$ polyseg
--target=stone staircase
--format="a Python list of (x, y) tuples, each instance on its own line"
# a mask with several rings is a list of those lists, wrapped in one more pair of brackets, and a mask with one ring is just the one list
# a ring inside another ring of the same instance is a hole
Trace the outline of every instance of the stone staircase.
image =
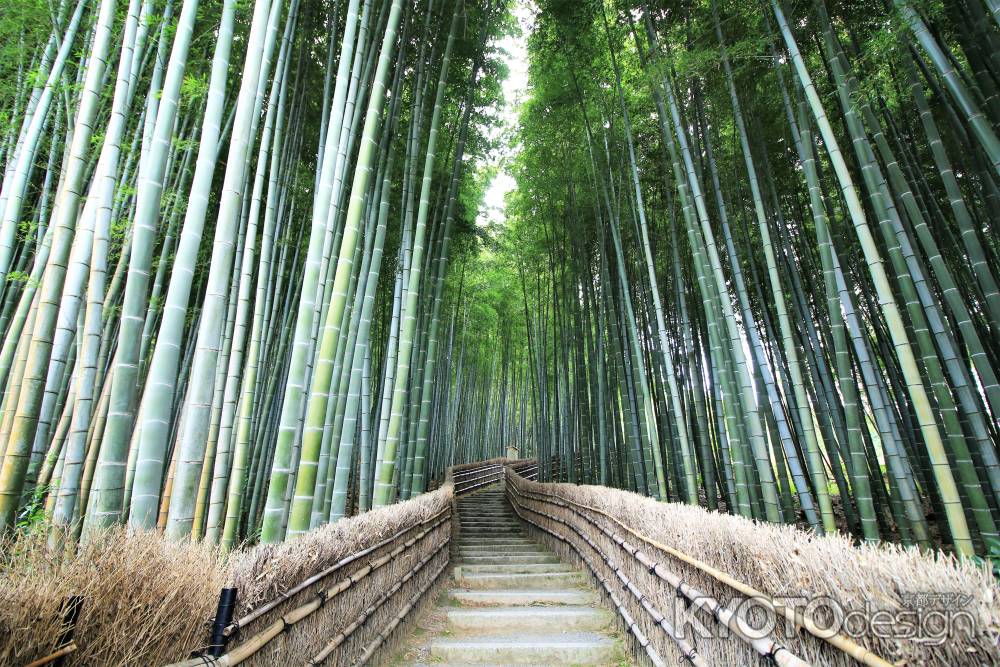
[(416, 631), (421, 643), (396, 664), (421, 665), (625, 665), (624, 651), (613, 630), (613, 615), (599, 606), (596, 592), (591, 588), (583, 574), (560, 562), (558, 556), (532, 539), (505, 499), (501, 488), (497, 485), (457, 500), (461, 527), (458, 537), (454, 587), (439, 599), (437, 608), (418, 624), (424, 629)]

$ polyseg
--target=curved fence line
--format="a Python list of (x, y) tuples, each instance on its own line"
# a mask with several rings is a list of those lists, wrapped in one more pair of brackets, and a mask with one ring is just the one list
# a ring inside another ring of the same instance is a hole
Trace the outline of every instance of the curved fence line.
[[(454, 531), (454, 498), (500, 481), (508, 464), (528, 475), (537, 474), (537, 464), (532, 461), (514, 462), (506, 458), (448, 468), (439, 492), (447, 494), (447, 504), (436, 512), (359, 551), (350, 554), (275, 596), (234, 621), (216, 618), (215, 625), (221, 628), (218, 643), (210, 641), (208, 650), (199, 651), (187, 660), (175, 663), (170, 667), (195, 667), (199, 665), (233, 666), (251, 661), (264, 664), (281, 649), (266, 650), (280, 637), (294, 643), (296, 635), (310, 635), (294, 652), (296, 656), (317, 643), (316, 633), (323, 621), (312, 623), (309, 630), (296, 629), (325, 609), (336, 606), (339, 621), (349, 616), (352, 609), (362, 608), (360, 613), (301, 659), (311, 665), (325, 664), (346, 647), (360, 630), (372, 624), (375, 634), (334, 664), (365, 664), (385, 648), (391, 636), (437, 582), (449, 564), (449, 549)], [(363, 588), (362, 603), (355, 606), (340, 602), (340, 598), (356, 588)], [(249, 626), (256, 628), (252, 635), (241, 638)], [(226, 643), (238, 638), (238, 645), (226, 649)], [(293, 660), (292, 656), (282, 653), (282, 661)], [(208, 654), (212, 646), (217, 646), (216, 655)]]
[[(295, 664), (362, 664), (379, 660), (393, 650), (405, 624), (440, 581), (450, 562), (450, 544), (459, 527), (454, 514), (454, 498), (500, 481), (506, 464), (530, 478), (538, 473), (536, 461), (497, 459), (449, 467), (436, 491), (312, 531), (287, 542), (234, 551), (223, 561), (212, 548), (198, 544), (173, 544), (154, 534), (114, 533), (92, 567), (89, 558), (98, 545), (92, 544), (67, 567), (52, 568), (50, 577), (35, 576), (19, 600), (31, 611), (32, 629), (19, 644), (18, 651), (0, 662), (32, 667), (50, 664), (248, 665)], [(121, 596), (120, 581), (136, 582), (131, 596)], [(0, 629), (22, 627), (0, 613)], [(71, 622), (64, 600), (79, 599)]]
[(334, 574), (348, 565), (357, 561), (396, 541), (403, 536), (439, 518), (447, 512), (450, 517), (451, 507), (446, 507), (434, 515), (420, 522), (404, 528), (393, 535), (367, 548), (349, 555), (323, 571), (306, 579), (299, 584), (280, 594), (275, 598), (227, 625), (224, 630), (224, 636), (228, 638), (238, 632), (240, 628), (245, 627), (254, 621), (290, 599), (303, 590)]
[[(649, 538), (602, 510), (555, 493), (528, 488), (515, 469), (507, 469), (505, 488), (518, 515), (544, 534), (569, 546), (584, 562), (608, 593), (628, 628), (654, 665), (664, 664), (663, 659), (612, 590), (609, 580), (601, 571), (607, 570), (629, 594), (636, 612), (641, 608), (649, 618), (673, 643), (684, 659), (695, 664), (704, 664), (696, 649), (681, 636), (655, 603), (654, 593), (628, 574), (628, 568), (592, 538), (601, 536), (616, 547), (638, 572), (644, 572), (670, 588), (675, 596), (684, 600), (685, 607), (703, 610), (761, 657), (784, 667), (799, 667), (809, 664), (781, 642), (769, 637), (762, 637), (738, 615), (714, 598), (689, 584), (644, 549), (656, 550), (696, 568), (719, 583), (747, 596), (773, 613), (785, 618), (815, 638), (827, 643), (845, 656), (872, 667), (888, 667), (892, 664), (842, 634), (825, 632), (812, 620), (748, 585), (687, 554)], [(585, 553), (588, 549), (603, 562), (599, 563)], [(563, 526), (568, 532), (560, 532), (554, 526)], [(642, 546), (631, 544), (630, 538)]]
[[(530, 507), (521, 502), (522, 496), (531, 496), (533, 500), (552, 494), (538, 494), (520, 491), (515, 488), (511, 495), (515, 510), (522, 519), (568, 545), (584, 560), (591, 572), (602, 583), (629, 629), (655, 666), (666, 664), (612, 591), (609, 580), (602, 576), (592, 560), (574, 543), (572, 538), (558, 533), (525, 516), (524, 511), (563, 525), (577, 534), (614, 573), (624, 589), (628, 591), (649, 615), (653, 622), (665, 632), (675, 643), (685, 659), (695, 665), (708, 666), (691, 644), (678, 634), (675, 628), (640, 589), (604, 551), (582, 530), (570, 522), (559, 517)], [(692, 587), (686, 585), (675, 577), (667, 577), (656, 573), (672, 585), (694, 605), (706, 608), (741, 639), (751, 645), (758, 654), (773, 661), (781, 667), (803, 667), (809, 664), (793, 654), (784, 646), (777, 642), (752, 638), (749, 631), (737, 616)], [(652, 572), (660, 566), (654, 563), (649, 564), (633, 550), (629, 553)], [(546, 501), (561, 508), (570, 508), (569, 504), (556, 501)], [(591, 521), (594, 527), (604, 532), (601, 526)], [(613, 535), (605, 533), (614, 540)]]

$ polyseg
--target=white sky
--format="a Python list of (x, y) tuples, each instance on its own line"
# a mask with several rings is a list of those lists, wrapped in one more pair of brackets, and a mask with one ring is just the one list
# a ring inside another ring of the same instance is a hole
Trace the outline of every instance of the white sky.
[[(527, 90), (528, 65), (527, 58), (527, 36), (530, 29), (532, 14), (527, 0), (516, 0), (513, 9), (513, 14), (520, 27), (521, 35), (513, 37), (504, 37), (496, 44), (507, 53), (507, 64), (509, 68), (509, 76), (502, 84), (503, 100), (499, 115), (502, 120), (502, 126), (491, 131), (491, 138), (495, 139), (500, 136), (511, 133), (516, 126), (520, 105), (524, 100)], [(508, 169), (508, 163), (517, 148), (506, 145), (488, 157), (489, 164), (498, 166), (498, 171), (487, 188), (482, 206), (477, 219), (477, 225), (484, 226), (503, 223), (505, 219), (504, 197), (517, 186)]]

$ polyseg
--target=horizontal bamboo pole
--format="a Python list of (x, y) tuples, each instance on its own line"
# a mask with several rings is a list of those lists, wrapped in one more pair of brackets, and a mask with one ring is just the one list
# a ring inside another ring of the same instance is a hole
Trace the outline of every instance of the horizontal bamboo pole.
[(78, 646), (75, 642), (71, 642), (60, 648), (48, 655), (26, 664), (24, 667), (40, 667), (51, 663), (78, 650)]
[(691, 644), (678, 635), (673, 627), (666, 619), (610, 560), (590, 538), (574, 527), (557, 517), (543, 513), (521, 504), (515, 489), (513, 506), (515, 511), (521, 519), (535, 526), (540, 530), (565, 543), (577, 553), (605, 589), (631, 632), (656, 667), (666, 664), (614, 592), (609, 581), (602, 576), (589, 557), (569, 538), (551, 530), (523, 515), (521, 509), (529, 511), (544, 517), (564, 524), (575, 531), (605, 562), (623, 583), (623, 587), (631, 593), (641, 603), (645, 600), (643, 607), (656, 623), (675, 643), (685, 659), (697, 667), (707, 667), (707, 663), (696, 652)]
[[(555, 499), (567, 504), (590, 511), (607, 519), (635, 538), (680, 560), (696, 568), (720, 582), (754, 599), (772, 611), (803, 628), (812, 635), (830, 644), (853, 659), (870, 667), (892, 667), (892, 663), (888, 662), (843, 634), (832, 635), (816, 626), (813, 621), (799, 612), (777, 603), (769, 596), (717, 569), (685, 553), (656, 541), (636, 531), (602, 510), (551, 493), (525, 490), (524, 494), (532, 494)], [(517, 488), (518, 494), (523, 492)]]
[[(782, 667), (808, 667), (808, 663), (794, 655), (787, 647), (774, 640), (753, 637), (752, 629), (739, 617), (721, 605), (714, 599), (691, 586), (683, 583), (679, 577), (664, 570), (653, 571), (661, 566), (646, 559), (637, 557), (637, 553), (624, 548), (626, 552), (638, 561), (643, 567), (663, 580), (683, 595), (695, 606), (701, 609), (706, 609), (722, 624), (726, 626), (760, 655), (773, 661)], [(576, 532), (604, 559), (609, 568), (613, 570), (626, 588), (641, 602), (645, 595), (616, 567), (608, 556), (582, 531), (568, 522), (557, 517), (526, 507), (530, 511), (555, 521), (562, 523)], [(581, 513), (574, 514), (588, 521), (621, 547), (623, 542)], [(573, 513), (572, 508), (560, 503), (549, 503), (563, 507)]]
[(534, 461), (534, 459), (510, 459), (506, 457), (497, 457), (490, 459), (464, 464), (457, 464), (446, 469), (456, 476), (465, 474), (469, 471), (491, 466), (498, 466), (519, 465), (525, 463)]
[[(446, 538), (436, 549), (418, 562), (416, 566), (405, 575), (368, 607), (351, 623), (329, 641), (320, 652), (311, 658), (306, 664), (310, 665), (320, 665), (342, 644), (397, 592), (411, 579), (415, 576), (450, 543), (450, 538)], [(447, 565), (447, 560), (443, 567)]]
[(224, 634), (227, 638), (239, 629), (247, 625), (314, 584), (330, 576), (346, 566), (396, 541), (404, 535), (440, 518), (442, 514), (450, 511), (451, 507), (444, 507), (440, 511), (418, 523), (414, 524), (403, 529), (376, 544), (347, 556), (324, 570), (304, 580), (295, 586), (281, 593), (275, 598), (250, 612), (226, 627)]
[(493, 479), (491, 480), (499, 479), (502, 475), (502, 469), (496, 469), (483, 472), (484, 473), (473, 477), (466, 477), (456, 482), (456, 491), (461, 491), (467, 489), (471, 485), (476, 484), (482, 480)]
[(476, 475), (480, 474), (484, 471), (494, 469), (503, 469), (503, 464), (490, 464), (480, 467), (476, 467), (459, 471), (453, 473), (453, 480), (458, 481), (472, 475)]
[(419, 601), (438, 580), (449, 564), (447, 559), (407, 605), (405, 605), (389, 624), (379, 632), (375, 639), (371, 642), (355, 665), (360, 666), (368, 663), (382, 644), (386, 641), (395, 629), (405, 618)]
[[(239, 664), (255, 654), (280, 634), (314, 613), (328, 602), (396, 558), (450, 519), (446, 516), (439, 519), (431, 526), (385, 555), (373, 561), (333, 586), (318, 592), (312, 600), (291, 610), (243, 643), (218, 658), (200, 657), (176, 663), (170, 667), (195, 667), (207, 665), (215, 665), (226, 667)], [(434, 516), (442, 516), (443, 511)]]
[[(808, 667), (808, 663), (794, 655), (787, 647), (774, 640), (753, 637), (752, 632), (743, 620), (726, 609), (715, 600), (683, 582), (671, 572), (669, 578), (660, 573), (653, 572), (649, 562), (636, 558), (647, 569), (670, 585), (698, 608), (707, 609), (717, 621), (731, 630), (760, 655), (773, 661), (781, 667)], [(565, 525), (574, 531), (597, 552), (623, 583), (624, 587), (632, 592), (635, 597), (641, 601), (645, 595), (622, 574), (620, 570), (602, 550), (579, 528), (560, 518), (520, 504), (518, 497), (517, 504), (534, 513)], [(573, 509), (566, 504), (548, 501), (550, 504), (562, 507), (572, 513)], [(593, 525), (621, 545), (612, 535), (604, 531), (602, 527), (591, 521)], [(589, 518), (576, 511), (575, 515), (589, 521)], [(625, 550), (634, 558), (636, 553)], [(534, 499), (530, 499), (542, 503), (547, 502)], [(653, 616), (662, 615), (657, 611)]]
[(501, 481), (502, 476), (498, 476), (490, 478), (480, 483), (462, 487), (456, 485), (455, 490), (455, 495), (463, 495), (476, 489), (491, 485), (496, 482)]

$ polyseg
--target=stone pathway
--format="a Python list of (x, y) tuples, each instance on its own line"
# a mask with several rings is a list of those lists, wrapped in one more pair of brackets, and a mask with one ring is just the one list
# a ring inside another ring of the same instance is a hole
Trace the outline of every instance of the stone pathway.
[(612, 614), (600, 606), (596, 591), (590, 587), (584, 574), (561, 562), (556, 554), (531, 539), (507, 502), (500, 487), (492, 487), (457, 500), (461, 524), (453, 580), (454, 587), (440, 596), (437, 606), (418, 620), (418, 627), (406, 651), (391, 664), (419, 666), (428, 665), (628, 665), (620, 640), (615, 634)]

